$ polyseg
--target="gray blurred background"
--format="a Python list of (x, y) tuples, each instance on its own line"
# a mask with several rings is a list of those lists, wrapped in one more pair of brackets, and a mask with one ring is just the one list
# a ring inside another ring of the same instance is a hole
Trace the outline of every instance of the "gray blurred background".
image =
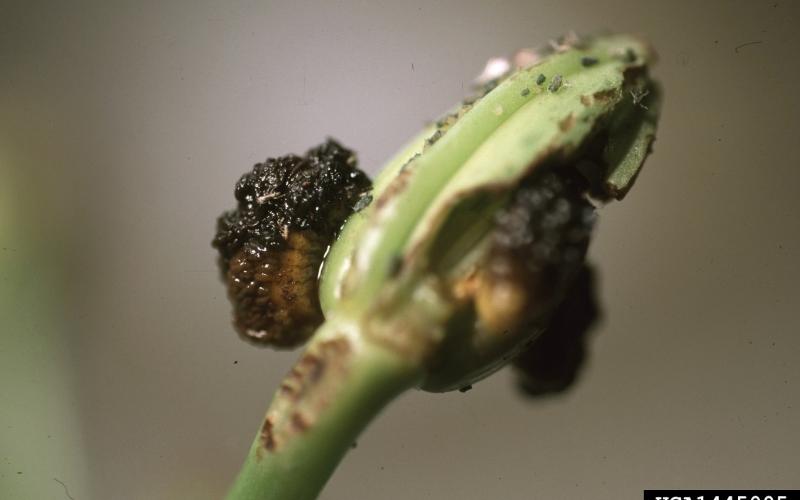
[(408, 394), (389, 408), (359, 440), (323, 493), (322, 499), (418, 499), (641, 498), (642, 488), (749, 487), (800, 488), (800, 322), (798, 318), (800, 179), (798, 160), (798, 2), (529, 1), (525, 2), (18, 2), (0, 1), (0, 470), (0, 497), (7, 499), (220, 499), (237, 471), (275, 387), (297, 355), (256, 349), (238, 340), (229, 323), (229, 308), (209, 244), (217, 214), (233, 205), (232, 188), (239, 175), (264, 158), (304, 150), (331, 135), (359, 152), (361, 166), (372, 172), (412, 134), (464, 95), (487, 58), (546, 41), (564, 32), (631, 31), (647, 35), (661, 55), (655, 73), (665, 89), (666, 101), (655, 151), (627, 200), (605, 208), (590, 256), (599, 269), (605, 320), (590, 338), (590, 358), (572, 392), (537, 402), (519, 397), (506, 370), (463, 394)]

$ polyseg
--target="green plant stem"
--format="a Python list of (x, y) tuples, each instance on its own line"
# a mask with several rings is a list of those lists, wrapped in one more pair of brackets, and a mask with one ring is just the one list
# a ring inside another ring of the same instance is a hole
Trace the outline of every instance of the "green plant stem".
[[(364, 341), (364, 335), (356, 335), (357, 325), (344, 325), (339, 321), (329, 321), (322, 326), (304, 354), (276, 394), (240, 473), (226, 500), (302, 500), (316, 498), (338, 464), (361, 432), (387, 403), (419, 382), (420, 370), (387, 349)], [(348, 346), (326, 354), (332, 345)], [(298, 419), (302, 419), (304, 423), (297, 425)]]

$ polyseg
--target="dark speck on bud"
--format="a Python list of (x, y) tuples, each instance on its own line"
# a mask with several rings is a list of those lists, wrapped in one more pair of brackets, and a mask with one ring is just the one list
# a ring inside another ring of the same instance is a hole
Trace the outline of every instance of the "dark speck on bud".
[(539, 74), (536, 80), (536, 84), (538, 85), (542, 85), (545, 82), (546, 78), (544, 74)]
[(528, 96), (530, 93), (530, 89), (528, 88), (524, 88), (520, 93), (521, 96), (524, 97)]
[(629, 63), (634, 63), (637, 59), (637, 53), (631, 48), (629, 47), (625, 49), (618, 51), (615, 55), (618, 59), (624, 62)]
[(354, 212), (359, 212), (367, 207), (373, 200), (373, 195), (369, 193), (364, 193), (358, 200), (354, 206), (353, 209)]
[(593, 66), (593, 65), (597, 64), (598, 60), (597, 58), (586, 56), (585, 56), (581, 58), (581, 62), (582, 66), (587, 67)]
[(443, 133), (441, 129), (437, 129), (427, 140), (426, 138), (426, 145), (429, 146), (434, 144), (442, 137)]
[(562, 76), (560, 75), (555, 75), (552, 80), (548, 88), (549, 91), (553, 92), (557, 92), (558, 90), (562, 85)]

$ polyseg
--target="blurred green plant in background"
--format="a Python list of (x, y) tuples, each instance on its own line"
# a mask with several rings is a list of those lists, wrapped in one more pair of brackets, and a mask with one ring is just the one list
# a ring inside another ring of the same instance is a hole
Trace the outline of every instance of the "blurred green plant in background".
[(43, 192), (36, 176), (42, 171), (22, 165), (7, 156), (9, 148), (0, 148), (0, 499), (85, 498), (87, 471), (79, 424), (78, 403), (70, 364), (70, 329), (65, 292), (64, 240), (58, 231), (54, 231), (48, 216), (52, 208), (48, 192)]

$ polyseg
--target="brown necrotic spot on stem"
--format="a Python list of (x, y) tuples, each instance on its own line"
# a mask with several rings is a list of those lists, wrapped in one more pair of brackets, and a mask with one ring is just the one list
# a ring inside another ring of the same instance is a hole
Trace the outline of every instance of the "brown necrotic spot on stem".
[(313, 428), (329, 404), (339, 396), (339, 392), (346, 382), (351, 360), (352, 349), (348, 340), (342, 337), (337, 337), (311, 345), (287, 375), (281, 385), (271, 410), (262, 426), (261, 441), (262, 449), (271, 452), (279, 451), (296, 436), (304, 433)]
[(291, 423), (293, 430), (297, 433), (301, 433), (306, 431), (310, 427), (310, 423), (304, 415), (301, 412), (297, 411), (292, 414), (291, 419)]
[(262, 427), (259, 437), (261, 447), (267, 451), (271, 452), (275, 450), (276, 444), (273, 433), (273, 425), (272, 418), (268, 416), (264, 421)]
[(280, 389), (280, 394), (286, 398), (296, 401), (302, 398), (306, 389), (309, 384), (317, 381), (321, 376), (324, 368), (322, 360), (318, 355), (311, 353), (305, 353), (291, 370), (282, 383)]

